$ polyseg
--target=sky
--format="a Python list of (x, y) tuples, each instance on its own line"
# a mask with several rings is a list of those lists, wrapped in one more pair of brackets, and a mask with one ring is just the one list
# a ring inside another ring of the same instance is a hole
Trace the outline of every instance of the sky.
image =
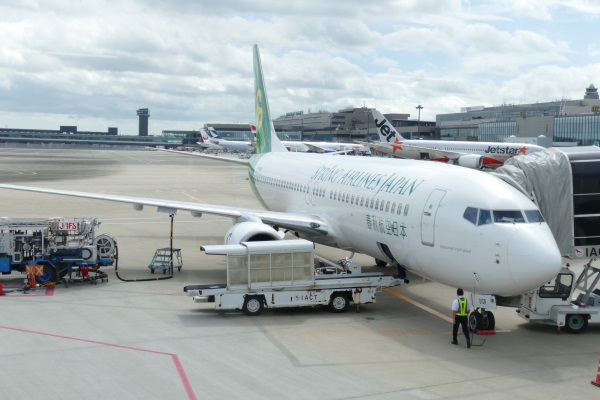
[(138, 134), (137, 108), (150, 108), (149, 133), (158, 135), (164, 130), (195, 130), (209, 123), (251, 123), (254, 119), (252, 45), (259, 44), (272, 118), (293, 111), (337, 111), (348, 106), (376, 108), (384, 113), (409, 113), (411, 119), (418, 119), (416, 105), (422, 105), (421, 120), (434, 120), (437, 114), (460, 112), (461, 107), (530, 103), (582, 98), (588, 85), (600, 86), (600, 1), (596, 0), (317, 0), (169, 0), (5, 0), (0, 3), (0, 128), (58, 129), (60, 125), (77, 125), (80, 131), (107, 131), (108, 127), (118, 127), (120, 135)]

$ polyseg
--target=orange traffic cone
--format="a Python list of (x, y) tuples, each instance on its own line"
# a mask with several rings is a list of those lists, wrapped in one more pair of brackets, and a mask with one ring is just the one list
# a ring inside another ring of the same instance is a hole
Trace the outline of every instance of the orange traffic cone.
[(599, 359), (598, 368), (596, 379), (595, 381), (591, 381), (591, 384), (596, 385), (594, 386), (600, 387), (600, 361)]

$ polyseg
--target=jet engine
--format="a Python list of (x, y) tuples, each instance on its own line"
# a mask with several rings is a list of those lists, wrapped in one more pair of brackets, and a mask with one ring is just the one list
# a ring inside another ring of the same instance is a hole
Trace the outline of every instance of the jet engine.
[(249, 221), (237, 223), (230, 228), (225, 237), (225, 244), (238, 244), (242, 242), (253, 241), (260, 241), (279, 240), (283, 239), (284, 234), (277, 231), (270, 226), (261, 222)]
[(483, 167), (483, 157), (478, 155), (472, 154), (466, 154), (468, 155), (463, 155), (458, 158), (457, 160), (457, 164), (463, 167), (471, 168), (476, 169), (482, 169)]

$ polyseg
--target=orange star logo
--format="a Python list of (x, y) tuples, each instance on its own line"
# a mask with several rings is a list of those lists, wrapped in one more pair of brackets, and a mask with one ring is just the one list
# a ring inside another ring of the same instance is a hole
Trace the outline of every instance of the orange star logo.
[(395, 153), (396, 150), (403, 150), (402, 145), (403, 142), (399, 141), (399, 140), (397, 137), (393, 144), (392, 142), (393, 153)]
[(523, 147), (518, 149), (519, 151), (519, 153), (524, 154), (526, 154), (526, 151), (529, 149), (525, 146)]

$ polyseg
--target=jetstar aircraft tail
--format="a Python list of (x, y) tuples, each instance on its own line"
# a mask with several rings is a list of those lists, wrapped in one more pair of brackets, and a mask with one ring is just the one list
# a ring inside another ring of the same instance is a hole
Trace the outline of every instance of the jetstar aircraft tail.
[(256, 128), (257, 153), (278, 152), (287, 152), (286, 148), (279, 140), (276, 135), (274, 127), (271, 120), (268, 104), (265, 83), (264, 85), (263, 75), (258, 46), (256, 43), (253, 47), (254, 61), (255, 85), (255, 106)]
[(406, 140), (398, 133), (390, 122), (376, 109), (372, 109), (371, 112), (376, 126), (377, 126), (380, 139), (381, 142), (393, 143), (397, 140), (402, 141)]

